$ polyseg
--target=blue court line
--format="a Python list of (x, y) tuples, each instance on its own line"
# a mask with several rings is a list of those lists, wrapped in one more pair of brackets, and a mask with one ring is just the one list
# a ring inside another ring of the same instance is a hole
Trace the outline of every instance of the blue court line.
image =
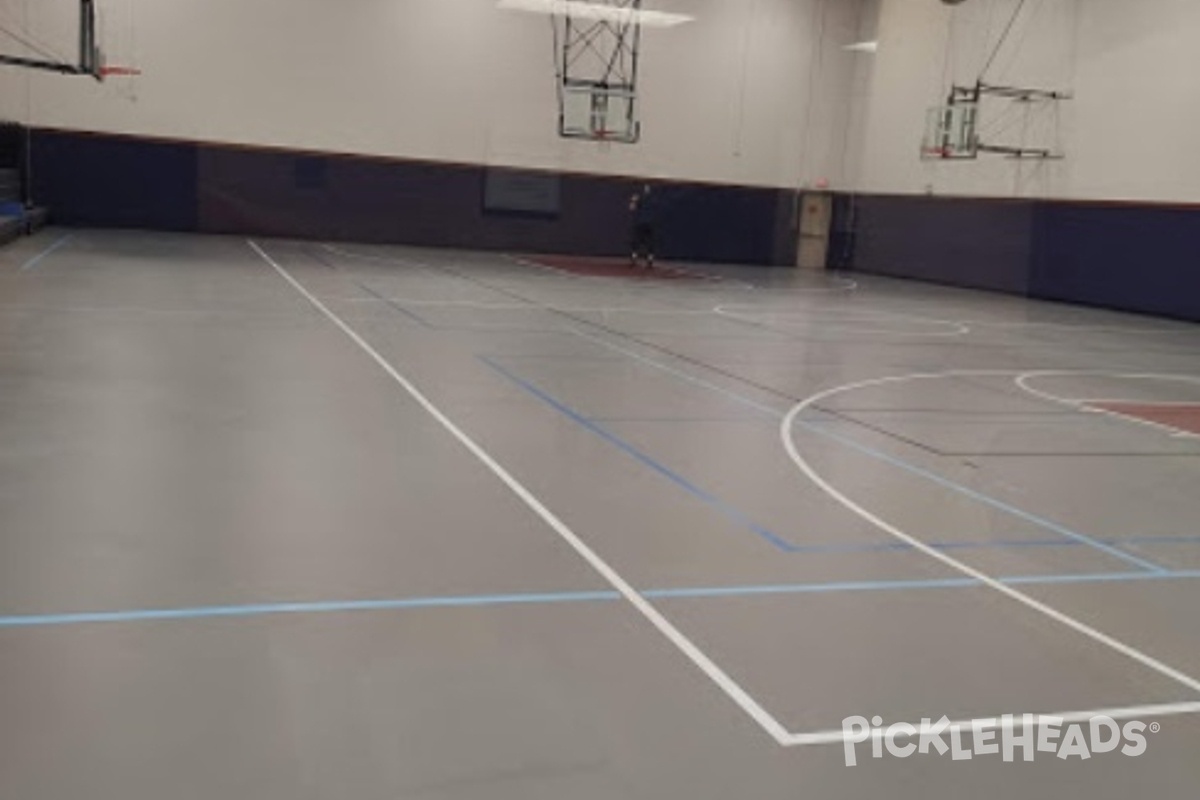
[(869, 591), (891, 591), (917, 589), (968, 588), (983, 584), (973, 578), (948, 578), (946, 579), (871, 581), (862, 581), (718, 587), (705, 587), (653, 590), (642, 593), (647, 599), (703, 599), (798, 594), (816, 594)]
[[(915, 475), (922, 477), (950, 490), (1071, 539), (1087, 544), (1107, 554), (1153, 573), (1166, 571), (1163, 567), (1033, 514), (952, 481), (942, 476), (850, 439), (826, 430), (813, 422), (798, 419), (796, 424), (812, 432)], [(708, 381), (592, 336), (583, 336), (614, 351), (623, 353), (643, 363), (673, 375), (689, 383), (721, 394), (761, 413), (765, 413), (782, 420), (785, 414)]]
[(1165, 568), (1087, 535), (1077, 532), (1066, 527), (952, 481), (930, 471), (861, 444), (854, 440), (824, 429), (820, 426), (798, 419), (797, 424), (811, 431), (915, 475), (970, 498), (978, 502), (1092, 547), (1113, 557), (1139, 567), (1150, 572), (1166, 572)]
[(68, 243), (75, 236), (74, 232), (63, 235), (43, 251), (27, 261), (18, 270), (22, 272), (32, 270), (44, 259)]
[(1193, 544), (1200, 543), (1200, 535), (1175, 536), (1165, 535), (1159, 536), (1133, 537), (1126, 537), (1104, 540), (1111, 544)]
[(756, 402), (738, 393), (675, 368), (648, 358), (634, 351), (609, 342), (602, 338), (579, 330), (574, 330), (573, 333), (580, 338), (592, 342), (612, 351), (617, 352), (672, 375), (684, 381), (722, 395), (745, 407), (750, 408), (762, 415), (775, 420), (781, 420), (785, 415), (771, 406)]
[[(648, 599), (676, 599), (687, 598), (702, 599), (772, 595), (837, 593), (983, 587), (982, 581), (967, 577), (941, 579), (864, 581), (686, 588), (652, 590), (641, 593)], [(1200, 579), (1200, 571), (1182, 571), (1154, 573), (1140, 571), (1091, 574), (1001, 577), (996, 580), (1007, 585), (1063, 585), (1097, 583), (1124, 583), (1148, 581), (1166, 581)]]
[[(1060, 539), (1046, 540), (1012, 539), (945, 542), (933, 542), (927, 543), (929, 547), (940, 550), (973, 549), (1002, 549), (1068, 547), (1079, 547), (1086, 546), (1081, 542)], [(791, 552), (807, 554), (843, 554), (882, 552), (906, 552), (916, 549), (911, 545), (898, 541), (878, 543), (793, 545)]]
[(526, 353), (480, 353), (476, 354), (484, 357), (501, 358), (517, 360), (577, 361), (619, 363), (626, 360), (618, 356), (580, 355), (561, 353)]
[[(477, 357), (496, 371), (572, 419), (670, 479), (700, 499), (722, 511), (726, 516), (765, 539), (784, 552), (795, 553), (882, 552), (912, 549), (903, 543), (876, 545), (796, 545), (756, 523), (745, 514), (699, 488), (599, 425), (603, 421), (613, 422), (638, 420), (603, 420), (585, 417), (496, 363), (492, 356), (482, 355)], [(398, 304), (361, 282), (354, 281), (355, 285), (395, 310), (429, 329), (440, 329), (416, 313)], [(663, 367), (670, 372), (737, 400), (760, 412), (778, 415), (775, 411), (722, 388)], [(1039, 546), (1021, 541), (1000, 541), (978, 546), (997, 548)], [(626, 355), (635, 354), (586, 334), (578, 333), (583, 338), (595, 341)], [(945, 543), (932, 546), (944, 549), (973, 547), (973, 543)], [(723, 418), (717, 421), (755, 422), (752, 418), (733, 419)], [(680, 422), (680, 418), (664, 418), (663, 421)]]
[[(512, 382), (576, 422), (671, 480), (700, 499), (716, 508), (733, 521), (757, 534), (785, 552), (807, 554), (905, 551), (913, 548), (903, 543), (798, 545), (754, 522), (744, 513), (696, 486), (600, 425), (596, 419), (586, 417), (522, 378), (501, 366), (489, 357), (479, 356), (480, 360)], [(1003, 510), (1062, 534), (1065, 538), (1051, 541), (1031, 540), (1006, 540), (982, 542), (945, 542), (930, 545), (939, 549), (992, 549), (1086, 545), (1095, 548), (1154, 573), (1166, 572), (1165, 568), (1127, 553), (1111, 544), (1074, 532), (983, 495), (978, 496), (979, 501), (1004, 506)], [(976, 494), (972, 490), (952, 484), (961, 491)], [(943, 480), (932, 473), (926, 474), (930, 479)], [(879, 452), (877, 457), (891, 459)], [(850, 446), (859, 447), (858, 442), (851, 442)], [(905, 468), (921, 469), (905, 464)], [(839, 439), (836, 434), (828, 434)]]
[(495, 333), (510, 334), (521, 333), (558, 334), (564, 332), (560, 329), (542, 328), (496, 327), (460, 325), (446, 325), (432, 322), (423, 316), (395, 301), (377, 292), (361, 282), (351, 279), (351, 282), (392, 309), (432, 331), (462, 333)]
[[(0, 616), (0, 629), (96, 624), (194, 620), (285, 615), (517, 606), (580, 603), (614, 602), (623, 599), (618, 592), (610, 590), (594, 591), (422, 597), (381, 600), (270, 603), (242, 605), (185, 607), (181, 608)], [(650, 600), (689, 599), (710, 599), (782, 595), (901, 591), (976, 587), (984, 584), (972, 578), (939, 579), (861, 581), (652, 589), (640, 594)], [(1099, 583), (1125, 583), (1149, 581), (1179, 581), (1200, 579), (1200, 571), (1179, 571), (1160, 573), (1139, 572), (1002, 577), (997, 580), (1008, 585), (1065, 585)]]
[[(423, 327), (431, 329), (435, 327), (422, 317), (379, 293), (360, 281), (351, 278), (350, 281), (361, 290), (381, 301), (395, 311), (414, 321)], [(320, 255), (313, 255), (310, 250), (309, 257), (336, 272), (341, 272), (340, 268), (328, 261)]]
[(1200, 570), (1187, 570), (1169, 571), (1165, 570), (1160, 572), (1108, 573), (1069, 575), (1057, 575), (1052, 581), (1035, 576), (1020, 576), (1001, 579), (1001, 581), (1010, 585), (1058, 585), (1088, 583), (1114, 583), (1189, 579), (1200, 578)]
[[(1165, 567), (996, 499), (890, 455), (827, 430), (812, 422), (798, 418), (799, 426), (896, 467), (931, 481), (950, 490), (1086, 545), (1152, 573), (1167, 572)], [(742, 512), (728, 505), (687, 481), (609, 432), (503, 368), (486, 355), (476, 357), (515, 383), (665, 476), (785, 552), (806, 552), (800, 548), (754, 522)], [(785, 415), (775, 409), (756, 402), (739, 394), (581, 331), (573, 331), (580, 337), (674, 375), (688, 382), (721, 394), (761, 413), (780, 419)], [(427, 328), (450, 330), (433, 324), (361, 283), (354, 281), (361, 289)], [(996, 544), (1000, 547), (1020, 545)]]
[[(383, 295), (362, 282), (351, 278), (350, 282), (388, 307), (429, 330), (445, 332), (488, 333), (490, 332), (509, 333), (560, 333), (563, 331), (556, 329), (503, 327), (458, 326), (437, 324), (407, 307)], [(333, 266), (334, 271), (338, 271), (339, 267)]]
[(761, 419), (753, 417), (656, 417), (598, 417), (594, 416), (588, 418), (595, 422), (609, 424), (634, 423), (667, 423), (671, 424), (686, 423), (705, 423), (764, 424)]
[[(973, 541), (929, 542), (928, 546), (939, 550), (1077, 547), (1091, 546), (1083, 541), (1058, 539), (1047, 540), (1025, 539), (988, 539)], [(835, 544), (792, 545), (792, 552), (816, 554), (826, 553), (897, 552), (913, 550), (913, 546), (902, 542), (879, 543), (857, 543)], [(1097, 540), (1109, 545), (1168, 544), (1192, 545), (1200, 544), (1200, 536), (1151, 536), (1147, 537), (1128, 537)]]
[(199, 619), (227, 617), (245, 617), (286, 614), (312, 614), (345, 612), (480, 607), (616, 600), (621, 596), (615, 591), (577, 592), (429, 597), (382, 600), (276, 603), (222, 606), (207, 606), (170, 609), (151, 609), (124, 611), (75, 613), (0, 617), (0, 628), (11, 627)]
[(627, 454), (718, 511), (735, 523), (751, 531), (781, 550), (789, 551), (792, 546), (790, 542), (755, 522), (742, 512), (696, 485), (627, 442), (579, 413), (537, 387), (506, 369), (487, 357), (479, 356), (479, 360), (517, 386), (556, 410), (571, 420)]

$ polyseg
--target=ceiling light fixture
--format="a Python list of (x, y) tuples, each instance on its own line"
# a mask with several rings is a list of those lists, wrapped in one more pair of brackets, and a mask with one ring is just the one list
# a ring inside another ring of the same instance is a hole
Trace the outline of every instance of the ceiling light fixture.
[(618, 23), (637, 23), (644, 27), (663, 28), (673, 27), (695, 20), (691, 16), (673, 13), (631, 8), (627, 6), (613, 5), (582, 0), (500, 0), (497, 6), (501, 9)]

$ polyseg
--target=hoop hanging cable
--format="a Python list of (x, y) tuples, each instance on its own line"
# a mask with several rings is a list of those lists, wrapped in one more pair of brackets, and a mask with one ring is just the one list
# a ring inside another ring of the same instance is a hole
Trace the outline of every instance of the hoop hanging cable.
[(20, 33), (8, 27), (4, 24), (0, 22), (0, 33), (27, 47), (32, 51), (45, 58), (66, 63), (67, 59), (43, 45), (39, 45), (33, 38), (27, 34)]
[(1027, 3), (1027, 0), (1020, 0), (1002, 35), (984, 66), (980, 72), (977, 81), (982, 82), (986, 74), (993, 64), (1012, 32), (1016, 22)]
[(28, 28), (28, 12), (27, 8), (19, 21), (10, 11), (0, 8), (0, 31), (31, 50), (47, 58), (55, 60), (67, 60), (45, 41), (39, 41), (37, 36)]

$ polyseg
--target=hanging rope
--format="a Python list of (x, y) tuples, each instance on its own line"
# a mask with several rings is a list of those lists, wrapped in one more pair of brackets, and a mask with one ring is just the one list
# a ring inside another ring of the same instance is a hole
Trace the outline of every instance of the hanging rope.
[(978, 80), (982, 82), (987, 72), (991, 68), (1004, 45), (1007, 41), (1012, 32), (1016, 22), (1027, 3), (1027, 0), (1020, 0), (1004, 31), (983, 68), (979, 74)]
[(33, 39), (31, 35), (21, 33), (0, 22), (0, 33), (7, 36), (41, 56), (54, 61), (68, 63), (61, 55), (53, 51), (44, 45), (40, 45)]

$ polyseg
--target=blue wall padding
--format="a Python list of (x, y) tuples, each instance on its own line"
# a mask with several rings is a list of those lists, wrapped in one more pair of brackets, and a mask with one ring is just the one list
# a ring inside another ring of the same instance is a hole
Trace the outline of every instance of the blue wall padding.
[[(120, 226), (145, 228), (592, 255), (624, 255), (629, 245), (628, 199), (642, 181), (630, 178), (568, 174), (561, 176), (561, 211), (556, 217), (524, 217), (486, 212), (483, 201), (485, 166), (316, 153), (204, 143), (173, 142), (114, 135), (42, 130), (34, 133), (34, 188), (36, 201), (52, 208), (59, 223), (84, 226)], [(789, 263), (793, 255), (778, 245), (775, 215), (780, 189), (674, 183), (658, 184), (665, 200), (658, 239), (664, 258), (751, 263)]]
[(188, 231), (197, 229), (197, 146), (193, 144), (82, 134), (64, 134), (37, 131), (32, 142), (33, 199), (36, 203), (51, 208), (57, 223), (66, 225), (127, 227), (166, 230)]
[(861, 272), (931, 281), (955, 286), (997, 290), (1038, 298), (1200, 321), (1200, 207), (1149, 204), (875, 195), (855, 197), (856, 233), (854, 268)]
[[(278, 236), (585, 255), (623, 255), (629, 242), (628, 199), (642, 179), (576, 174), (561, 175), (561, 212), (545, 217), (488, 213), (483, 204), (485, 166), (426, 162), (39, 129), (33, 136), (34, 200), (51, 208), (59, 224)], [(839, 221), (830, 257), (859, 271), (1200, 321), (1200, 207), (1147, 204), (883, 195), (839, 196)], [(794, 195), (790, 190), (680, 182), (656, 182), (660, 254), (665, 258), (755, 264), (793, 265), (795, 257)]]

